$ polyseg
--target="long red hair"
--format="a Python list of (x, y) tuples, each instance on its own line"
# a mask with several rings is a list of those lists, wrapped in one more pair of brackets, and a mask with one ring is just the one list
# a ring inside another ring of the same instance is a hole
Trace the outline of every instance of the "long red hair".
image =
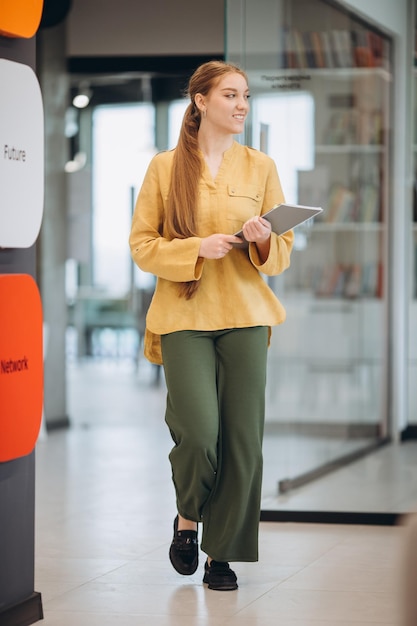
[[(173, 238), (185, 238), (197, 235), (196, 222), (196, 208), (198, 200), (198, 186), (202, 174), (203, 162), (199, 151), (198, 138), (198, 132), (201, 121), (201, 113), (195, 103), (195, 95), (200, 94), (207, 97), (212, 88), (216, 86), (222, 77), (230, 73), (237, 73), (241, 75), (247, 80), (247, 74), (238, 67), (231, 63), (216, 60), (205, 63), (198, 67), (189, 80), (187, 92), (190, 102), (185, 112), (173, 161), (171, 180), (167, 209), (167, 228), (169, 236)], [(199, 287), (199, 281), (180, 282), (180, 295), (189, 300)]]

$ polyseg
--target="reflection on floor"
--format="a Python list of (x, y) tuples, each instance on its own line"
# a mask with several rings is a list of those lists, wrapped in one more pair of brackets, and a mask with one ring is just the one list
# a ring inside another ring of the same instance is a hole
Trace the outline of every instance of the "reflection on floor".
[[(265, 429), (264, 446), (264, 469), (263, 496), (264, 508), (281, 508), (281, 504), (293, 502), (292, 496), (296, 493), (291, 486), (287, 490), (287, 484), (297, 484), (300, 479), (303, 486), (305, 480), (307, 485), (316, 480), (315, 473), (320, 471), (324, 475), (333, 470), (335, 462), (348, 463), (353, 456), (360, 456), (374, 444), (373, 440), (358, 438), (348, 439), (343, 437), (327, 436), (307, 436), (287, 429), (283, 432), (276, 428), (276, 424), (267, 424)], [(333, 504), (328, 502), (325, 508)], [(299, 486), (297, 493), (302, 493)]]
[[(236, 593), (211, 592), (201, 584), (204, 554), (197, 574), (184, 579), (171, 568), (167, 556), (175, 507), (168, 457), (171, 442), (164, 420), (165, 387), (153, 385), (154, 371), (141, 363), (137, 372), (128, 362), (99, 360), (68, 364), (68, 406), (72, 428), (49, 434), (37, 444), (36, 590), (42, 593), (46, 626), (314, 626), (383, 625), (400, 626), (400, 570), (404, 536), (401, 527), (387, 527), (261, 523), (259, 564), (235, 564), (240, 586)], [(376, 507), (412, 504), (416, 482), (412, 446), (399, 449), (383, 450), (364, 462), (341, 471), (339, 483), (334, 474), (279, 500), (279, 506), (318, 506), (318, 502), (334, 509), (344, 497), (345, 507), (359, 501)], [(280, 458), (273, 445), (268, 463)], [(359, 478), (363, 495), (357, 501)], [(394, 478), (407, 479), (394, 487)], [(306, 454), (308, 443), (304, 442), (301, 454)]]
[[(284, 495), (272, 495), (264, 493), (263, 508), (271, 510), (320, 511), (343, 511), (381, 513), (405, 513), (417, 510), (417, 442), (407, 442), (407, 443), (387, 445), (360, 460), (339, 469), (328, 475)], [(265, 473), (270, 478), (273, 470), (271, 466)], [(304, 448), (312, 444), (305, 442)], [(303, 447), (297, 448), (302, 454)]]

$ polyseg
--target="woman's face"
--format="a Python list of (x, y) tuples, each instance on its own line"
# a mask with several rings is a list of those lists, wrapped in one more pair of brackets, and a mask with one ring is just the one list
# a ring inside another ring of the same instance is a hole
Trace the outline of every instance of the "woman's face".
[(238, 134), (242, 132), (244, 127), (244, 123), (249, 110), (249, 89), (246, 80), (241, 74), (232, 72), (223, 76), (216, 85), (212, 88), (207, 96), (203, 98), (206, 113), (203, 117), (204, 123), (213, 130), (226, 134)]

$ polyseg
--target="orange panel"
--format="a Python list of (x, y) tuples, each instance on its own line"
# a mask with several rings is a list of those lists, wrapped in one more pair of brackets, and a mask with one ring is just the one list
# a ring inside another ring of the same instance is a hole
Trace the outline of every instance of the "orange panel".
[(29, 454), (35, 446), (41, 424), (43, 405), (43, 372), (42, 311), (40, 294), (33, 278), (24, 274), (0, 275), (0, 448), (0, 462), (8, 461)]
[(38, 29), (41, 20), (44, 0), (0, 0), (0, 34), (4, 36), (15, 37), (29, 38), (35, 35)]

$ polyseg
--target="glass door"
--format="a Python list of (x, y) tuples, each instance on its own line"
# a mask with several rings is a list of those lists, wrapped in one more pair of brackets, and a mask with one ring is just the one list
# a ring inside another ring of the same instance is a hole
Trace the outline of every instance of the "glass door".
[[(409, 375), (408, 422), (408, 427), (406, 431), (411, 438), (415, 439), (417, 435), (417, 389), (415, 383), (417, 376), (417, 40), (415, 37), (414, 42), (414, 49), (412, 73), (413, 95), (413, 158), (414, 180), (413, 194), (412, 213), (410, 217), (412, 223), (411, 230), (410, 271), (410, 298), (409, 321), (409, 365), (408, 369)], [(417, 33), (417, 7), (415, 3), (414, 10), (414, 33)]]
[(297, 228), (290, 270), (269, 282), (287, 309), (287, 321), (273, 331), (269, 356), (263, 509), (298, 507), (293, 490), (379, 447), (390, 433), (387, 421), (387, 221), (390, 193), (390, 150), (391, 42), (381, 32), (324, 0), (306, 0), (246, 2), (231, 0), (227, 3), (227, 58), (247, 70), (251, 91), (251, 118), (245, 142), (275, 158), (287, 202), (323, 207), (322, 218)]

